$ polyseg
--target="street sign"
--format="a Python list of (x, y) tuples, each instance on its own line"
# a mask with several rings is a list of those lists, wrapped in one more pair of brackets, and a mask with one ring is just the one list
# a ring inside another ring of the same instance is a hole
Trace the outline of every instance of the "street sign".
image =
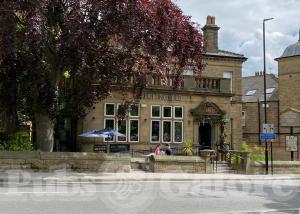
[(298, 150), (298, 141), (297, 136), (286, 136), (286, 151), (291, 152), (297, 152)]
[(276, 139), (277, 138), (276, 134), (272, 134), (266, 133), (268, 134), (260, 134), (260, 138), (261, 140)]
[(272, 124), (263, 124), (263, 132), (261, 133), (266, 134), (274, 134), (274, 125)]

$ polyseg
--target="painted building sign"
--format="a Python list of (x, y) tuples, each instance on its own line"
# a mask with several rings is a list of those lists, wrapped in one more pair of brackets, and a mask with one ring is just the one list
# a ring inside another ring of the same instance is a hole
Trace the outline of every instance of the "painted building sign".
[(145, 92), (143, 98), (146, 99), (160, 100), (171, 101), (181, 101), (181, 95), (171, 94), (154, 93)]

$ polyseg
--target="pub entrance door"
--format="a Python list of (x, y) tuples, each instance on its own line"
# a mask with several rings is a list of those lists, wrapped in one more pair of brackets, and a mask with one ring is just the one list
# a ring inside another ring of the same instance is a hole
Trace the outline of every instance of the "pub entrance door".
[(212, 147), (211, 137), (212, 133), (212, 125), (209, 123), (200, 123), (199, 128), (199, 148), (202, 149), (211, 149)]

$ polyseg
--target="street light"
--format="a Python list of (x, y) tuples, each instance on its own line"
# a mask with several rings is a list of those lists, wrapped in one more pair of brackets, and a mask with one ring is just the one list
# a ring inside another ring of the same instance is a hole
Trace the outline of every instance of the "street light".
[[(275, 18), (266, 18), (268, 19), (263, 19), (263, 55), (264, 65), (263, 69), (264, 83), (264, 121), (266, 125), (267, 123), (267, 106), (266, 89), (266, 59), (265, 42), (265, 22), (271, 20)], [(268, 174), (268, 143), (266, 139), (265, 141), (265, 160), (266, 174)]]

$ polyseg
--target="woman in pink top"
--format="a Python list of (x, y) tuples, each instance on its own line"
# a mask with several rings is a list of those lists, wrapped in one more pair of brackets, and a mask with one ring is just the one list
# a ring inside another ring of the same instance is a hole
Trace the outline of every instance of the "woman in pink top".
[(160, 155), (161, 153), (160, 148), (160, 144), (158, 144), (155, 149), (155, 155)]

